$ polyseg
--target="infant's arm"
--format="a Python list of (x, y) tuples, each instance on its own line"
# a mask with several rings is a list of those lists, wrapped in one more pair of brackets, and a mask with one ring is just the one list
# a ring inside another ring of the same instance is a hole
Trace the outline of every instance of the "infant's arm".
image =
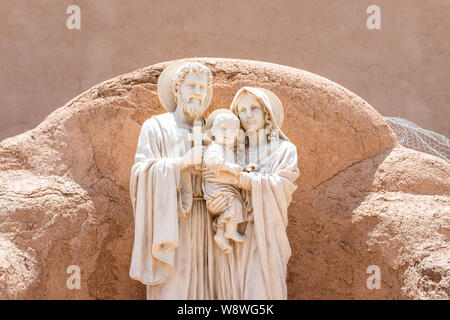
[(206, 150), (203, 156), (203, 161), (205, 166), (209, 169), (211, 169), (216, 170), (221, 168), (225, 161), (223, 153), (220, 150), (217, 146), (211, 145)]
[(232, 163), (224, 162), (221, 167), (221, 170), (230, 172), (236, 174), (238, 174), (243, 171), (243, 169), (240, 165)]
[(217, 170), (227, 171), (235, 174), (239, 174), (243, 170), (241, 166), (237, 164), (231, 163), (225, 161), (225, 157), (223, 151), (220, 146), (216, 145), (210, 145), (205, 152), (203, 159), (204, 164), (208, 169)]

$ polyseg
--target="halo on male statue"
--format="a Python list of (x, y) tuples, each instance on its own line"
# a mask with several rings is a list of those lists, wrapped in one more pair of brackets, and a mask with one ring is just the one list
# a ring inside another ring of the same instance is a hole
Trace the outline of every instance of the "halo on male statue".
[[(175, 62), (166, 67), (160, 75), (157, 86), (158, 97), (162, 106), (166, 111), (170, 112), (174, 112), (177, 106), (177, 103), (173, 88), (173, 83), (179, 73), (183, 71), (185, 68), (200, 67), (205, 68), (209, 71), (208, 67), (198, 62), (186, 61), (178, 61), (180, 62)], [(208, 76), (208, 82), (207, 89), (208, 91), (205, 100), (204, 109), (206, 110), (209, 106), (212, 100), (213, 93), (212, 80), (212, 76)]]

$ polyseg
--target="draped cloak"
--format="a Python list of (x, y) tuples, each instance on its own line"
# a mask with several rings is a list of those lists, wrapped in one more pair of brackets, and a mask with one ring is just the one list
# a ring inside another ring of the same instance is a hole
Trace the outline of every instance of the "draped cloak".
[(170, 112), (149, 118), (142, 126), (131, 174), (130, 191), (135, 219), (135, 234), (130, 271), (130, 277), (147, 285), (147, 299), (216, 299), (214, 283), (216, 275), (214, 270), (212, 218), (206, 209), (205, 201), (201, 199), (202, 193), (200, 173), (189, 169), (181, 172), (175, 159), (184, 155), (191, 147), (189, 136), (190, 130), (178, 126), (173, 113)]
[(218, 278), (217, 290), (218, 299), (287, 299), (286, 277), (287, 273), (287, 264), (291, 254), (291, 250), (286, 232), (288, 220), (288, 207), (292, 199), (292, 195), (297, 187), (295, 182), (300, 174), (297, 165), (297, 153), (295, 145), (284, 139), (272, 141), (266, 151), (258, 155), (257, 160), (258, 171), (246, 174), (251, 184), (251, 191), (244, 191), (244, 197), (247, 204), (253, 208), (251, 214), (253, 218), (244, 226), (246, 238), (242, 244), (233, 243), (233, 253), (228, 255), (223, 253), (219, 250), (215, 251), (216, 267)]

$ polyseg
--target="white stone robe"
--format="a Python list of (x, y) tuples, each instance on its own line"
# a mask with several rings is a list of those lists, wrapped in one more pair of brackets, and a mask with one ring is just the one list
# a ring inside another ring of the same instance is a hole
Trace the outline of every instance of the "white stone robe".
[(191, 147), (189, 139), (189, 130), (179, 127), (175, 120), (173, 113), (166, 113), (151, 118), (144, 123), (141, 130), (130, 182), (131, 199), (135, 218), (135, 235), (130, 272), (131, 277), (147, 285), (147, 299), (215, 299), (214, 279), (218, 276), (214, 273), (213, 258), (213, 242), (212, 219), (206, 209), (205, 201), (192, 199), (201, 195), (201, 176), (190, 171), (184, 171), (180, 175), (180, 170), (173, 159), (183, 156)]
[(287, 299), (286, 277), (287, 273), (287, 264), (291, 254), (291, 250), (286, 232), (288, 220), (288, 207), (292, 199), (292, 194), (297, 188), (295, 181), (299, 176), (296, 147), (287, 140), (281, 139), (271, 143), (271, 153), (265, 153), (260, 155), (257, 160), (258, 171), (251, 173), (247, 173), (247, 182), (252, 184), (251, 192), (244, 192), (245, 198), (253, 207), (252, 213), (254, 221), (248, 222), (245, 228), (246, 238), (242, 244), (233, 243), (233, 253), (229, 255), (215, 250), (216, 266), (218, 280), (217, 289), (218, 299)]

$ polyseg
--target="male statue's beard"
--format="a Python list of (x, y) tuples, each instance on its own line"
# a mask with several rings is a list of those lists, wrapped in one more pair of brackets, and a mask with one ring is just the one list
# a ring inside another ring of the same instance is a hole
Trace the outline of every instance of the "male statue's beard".
[(190, 105), (189, 102), (192, 101), (194, 97), (190, 97), (188, 102), (185, 102), (183, 98), (179, 96), (178, 102), (178, 106), (181, 107), (182, 111), (187, 114), (191, 116), (193, 118), (197, 118), (203, 113), (204, 109), (203, 102), (201, 98), (198, 98), (197, 102), (198, 100), (199, 105)]

